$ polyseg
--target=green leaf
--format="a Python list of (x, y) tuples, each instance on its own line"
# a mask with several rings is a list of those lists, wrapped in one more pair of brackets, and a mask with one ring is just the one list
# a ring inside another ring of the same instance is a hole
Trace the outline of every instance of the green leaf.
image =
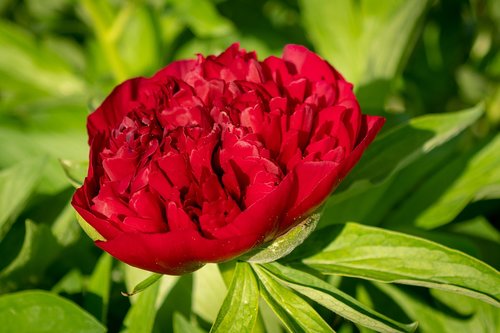
[(218, 312), (224, 301), (225, 296), (227, 293), (227, 288), (220, 272), (216, 264), (208, 264), (193, 273), (194, 280), (193, 283), (193, 302), (192, 311), (203, 319), (208, 322), (213, 322), (216, 320)]
[(120, 55), (123, 59), (126, 66), (128, 74), (132, 76), (151, 74), (159, 68), (160, 51), (159, 48), (159, 36), (157, 36), (157, 30), (154, 13), (145, 6), (140, 6), (136, 4), (132, 10), (126, 7), (122, 10), (129, 10), (129, 17), (124, 24), (120, 38), (117, 46)]
[(6, 332), (27, 333), (88, 332), (105, 332), (106, 328), (99, 323), (96, 319), (73, 303), (73, 302), (48, 292), (42, 291), (24, 291), (0, 296), (0, 321), (2, 324), (2, 331)]
[(328, 60), (345, 75), (348, 80), (355, 83), (366, 82), (393, 78), (404, 62), (416, 39), (418, 29), (424, 17), (429, 1), (413, 0), (400, 2), (396, 0), (379, 2), (371, 0), (356, 1), (348, 0), (332, 1), (310, 0), (302, 0), (300, 3), (305, 27), (316, 49)]
[[(117, 37), (120, 36), (127, 20), (126, 19), (133, 11), (136, 2), (127, 2), (120, 9), (120, 13), (115, 13), (115, 8), (109, 3), (104, 1), (88, 0), (83, 0), (80, 2), (82, 9), (82, 17), (93, 31), (99, 45), (98, 49), (96, 44), (91, 45), (91, 52), (95, 52), (98, 59), (97, 67), (103, 68), (106, 75), (111, 71), (114, 77), (116, 84), (125, 80), (129, 77), (128, 69), (125, 65), (121, 56), (116, 46)], [(99, 66), (103, 58), (107, 60), (108, 66)]]
[[(424, 333), (429, 333), (440, 332), (445, 333), (468, 332), (497, 332), (500, 322), (500, 309), (484, 303), (459, 295), (453, 294), (445, 295), (443, 291), (438, 302), (442, 302), (440, 306), (433, 306), (432, 303), (416, 294), (407, 292), (395, 286), (386, 284), (376, 283), (375, 285), (392, 299), (414, 320), (419, 321), (420, 325), (419, 330)], [(446, 305), (448, 309), (444, 308), (442, 304)]]
[(239, 259), (254, 263), (266, 263), (275, 261), (289, 254), (298, 246), (303, 243), (306, 238), (315, 230), (321, 215), (320, 213), (314, 213), (303, 220), (303, 221), (283, 235), (277, 238), (270, 243), (263, 246), (246, 254)]
[(256, 322), (258, 313), (259, 293), (259, 289), (257, 281), (253, 272), (249, 264), (242, 262), (237, 262), (233, 278), (226, 297), (220, 309), (214, 324), (209, 332), (227, 332), (231, 331), (238, 332), (251, 332)]
[(192, 30), (195, 35), (201, 38), (222, 36), (231, 33), (234, 29), (231, 21), (220, 15), (212, 2), (208, 0), (170, 0), (178, 14)]
[(482, 188), (477, 192), (474, 199), (475, 201), (493, 199), (500, 199), (500, 168), (496, 168), (491, 174), (490, 178), (490, 182)]
[(427, 115), (412, 119), (408, 123), (404, 124), (377, 138), (365, 153), (359, 163), (351, 173), (350, 180), (359, 179), (367, 179), (372, 182), (379, 182), (403, 168), (429, 152), (453, 138), (476, 121), (484, 112), (484, 106), (481, 104), (470, 109), (456, 112), (441, 114)]
[(107, 316), (110, 295), (111, 283), (111, 272), (113, 260), (109, 254), (103, 252), (91, 276), (86, 289), (85, 302), (85, 307), (88, 311), (101, 320), (105, 325)]
[[(85, 139), (86, 135), (85, 128), (85, 121), (88, 114), (88, 97), (80, 96), (55, 96), (37, 98), (21, 96), (18, 97), (14, 96), (0, 100), (0, 118), (3, 126), (9, 126), (14, 129), (21, 130), (21, 135), (27, 132), (46, 133), (64, 133), (68, 135), (80, 134), (81, 138)], [(68, 142), (62, 142), (63, 145)], [(45, 147), (50, 149), (52, 147)]]
[[(0, 157), (0, 166), (12, 164), (12, 161), (22, 161), (32, 159), (36, 156), (43, 156), (48, 155), (60, 159), (66, 159), (80, 161), (88, 160), (88, 147), (85, 132), (81, 130), (78, 131), (74, 130), (69, 132), (48, 130), (44, 132), (40, 131), (27, 131), (10, 128), (0, 123), (0, 139), (6, 142), (0, 141), (0, 147), (4, 153)], [(55, 163), (58, 171), (58, 178), (62, 173), (60, 163)], [(68, 182), (63, 180), (65, 186)]]
[(406, 197), (420, 183), (424, 181), (433, 170), (446, 162), (450, 155), (455, 154), (456, 137), (475, 122), (483, 113), (484, 108), (480, 105), (474, 108), (454, 113), (430, 115), (415, 118), (377, 138), (367, 150), (358, 164), (326, 203), (318, 229), (331, 224), (353, 221), (363, 221), (367, 224), (374, 224), (379, 223), (386, 213), (395, 205)]
[(421, 228), (432, 229), (451, 222), (465, 207), (474, 197), (481, 188), (489, 184), (492, 176), (500, 164), (500, 135), (498, 135), (484, 145), (481, 145), (470, 153), (460, 156), (449, 162), (431, 176), (404, 201), (385, 223), (387, 225), (398, 225), (403, 221), (407, 224), (411, 223)]
[(257, 264), (254, 264), (253, 267), (258, 276), (260, 285), (261, 295), (281, 320), (288, 330), (292, 332), (335, 332), (324, 320), (312, 307), (312, 306), (294, 292), (277, 282), (273, 276)]
[(156, 316), (156, 304), (159, 288), (158, 278), (148, 288), (138, 295), (136, 302), (132, 305), (125, 318), (124, 323), (125, 329), (120, 332), (124, 333), (145, 333), (152, 332)]
[(135, 286), (132, 292), (123, 292), (121, 293), (125, 296), (132, 296), (141, 292), (142, 292), (159, 280), (162, 276), (162, 274), (154, 273), (153, 274)]
[(70, 66), (68, 66), (63, 57), (47, 48), (40, 45), (31, 34), (17, 26), (4, 20), (0, 20), (0, 45), (2, 45), (2, 51), (0, 54), (0, 74), (3, 78), (0, 82), (0, 89), (13, 92), (22, 96), (47, 95), (67, 96), (80, 93), (84, 90), (84, 84), (82, 80), (73, 74)]
[(488, 240), (500, 244), (500, 231), (496, 229), (493, 225), (491, 225), (487, 219), (481, 216), (470, 220), (458, 222), (447, 226), (448, 230), (456, 233), (465, 235), (469, 237), (475, 237), (479, 238), (483, 240)]
[(41, 172), (46, 162), (46, 158), (42, 158), (20, 163), (7, 169), (0, 171), (0, 242), (8, 231), (34, 191), (40, 179)]
[[(149, 271), (144, 270), (122, 263), (121, 264), (121, 269), (124, 275), (125, 285), (127, 290), (131, 290), (133, 295), (128, 297), (130, 301), (133, 305), (137, 300), (137, 295), (132, 292), (140, 285), (151, 282), (156, 274), (153, 274)], [(165, 275), (161, 275), (158, 283), (160, 284), (157, 297), (155, 306), (157, 310), (160, 308), (165, 300), (170, 294), (179, 280), (179, 276)], [(176, 303), (178, 309), (180, 303)]]
[(64, 159), (60, 159), (59, 161), (70, 183), (76, 188), (81, 187), (85, 178), (87, 174), (88, 168), (88, 161), (80, 162)]
[(22, 285), (27, 285), (39, 282), (45, 270), (54, 260), (60, 252), (61, 248), (48, 226), (42, 224), (38, 225), (29, 220), (26, 220), (26, 229), (24, 241), (21, 250), (14, 260), (4, 269), (0, 273), (0, 292), (4, 292), (18, 288)]
[(70, 246), (80, 239), (81, 233), (81, 229), (76, 221), (75, 212), (69, 201), (52, 224), (51, 229), (59, 244), (64, 247)]
[(84, 279), (82, 275), (79, 270), (75, 269), (70, 271), (65, 275), (52, 287), (51, 291), (58, 294), (62, 293), (73, 294), (82, 293), (84, 289)]
[(0, 167), (10, 167), (15, 163), (25, 163), (29, 160), (46, 158), (45, 164), (38, 168), (36, 173), (40, 178), (40, 183), (37, 192), (50, 194), (54, 194), (61, 191), (68, 186), (68, 182), (60, 165), (57, 159), (84, 160), (88, 158), (88, 147), (86, 143), (86, 138), (83, 131), (75, 131), (67, 133), (52, 131), (35, 131), (17, 130), (7, 127), (0, 120), (0, 152)]
[[(166, 298), (160, 299), (162, 303), (157, 303), (158, 312), (157, 313), (157, 319), (155, 323), (155, 329), (159, 332), (166, 332), (164, 333), (172, 332), (172, 320), (174, 313), (178, 313), (187, 318), (195, 325), (207, 322), (200, 318), (200, 317), (193, 313), (192, 309), (193, 303), (193, 274), (186, 274), (179, 277), (176, 276), (175, 284), (171, 288)], [(165, 275), (164, 279), (171, 276)], [(203, 326), (206, 327), (210, 325), (208, 324)]]
[[(259, 315), (261, 316), (263, 328), (261, 331), (265, 333), (283, 333), (283, 327), (281, 323), (281, 319), (277, 316), (273, 309), (261, 298), (259, 302)], [(257, 331), (256, 333), (261, 333)], [(259, 322), (256, 323), (259, 324)]]
[(332, 234), (337, 234), (336, 238), (322, 251), (303, 260), (305, 264), (325, 274), (336, 274), (386, 282), (392, 282), (441, 289), (473, 297), (500, 307), (500, 273), (493, 268), (482, 262), (463, 253), (423, 239), (399, 233), (378, 228), (364, 226), (353, 223), (349, 223), (343, 226), (336, 226), (329, 230)]
[(349, 295), (341, 291), (330, 284), (308, 273), (275, 263), (263, 265), (267, 269), (282, 283), (341, 316), (353, 322), (372, 329), (378, 332), (413, 332), (416, 328), (416, 323), (406, 325), (395, 321), (367, 307)]
[(193, 324), (187, 320), (186, 320), (184, 316), (177, 312), (175, 312), (173, 316), (173, 329), (174, 333), (205, 333), (206, 331)]
[(334, 211), (339, 214), (339, 218), (336, 218), (336, 214), (331, 214), (328, 218), (341, 223), (352, 221), (363, 221), (363, 224), (374, 225), (379, 225), (388, 219), (393, 210), (403, 203), (407, 197), (411, 195), (414, 190), (432, 176), (437, 171), (447, 164), (450, 159), (459, 154), (461, 139), (465, 137), (468, 133), (461, 133), (460, 135), (437, 147), (425, 154), (380, 183), (372, 185), (368, 182), (368, 187), (359, 195), (355, 195), (342, 203), (338, 203), (334, 209), (340, 207), (343, 209)]

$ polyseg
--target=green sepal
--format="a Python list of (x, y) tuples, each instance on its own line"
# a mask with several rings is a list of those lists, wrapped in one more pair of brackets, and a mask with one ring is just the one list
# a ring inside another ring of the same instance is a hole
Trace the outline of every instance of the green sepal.
[(94, 228), (88, 223), (77, 213), (76, 214), (76, 218), (79, 224), (85, 233), (94, 241), (106, 241), (106, 239)]
[(315, 230), (321, 215), (319, 212), (315, 212), (307, 217), (296, 226), (284, 234), (278, 237), (271, 242), (253, 250), (238, 259), (253, 263), (267, 263), (275, 261), (289, 254), (298, 246), (303, 243), (306, 238)]
[(125, 296), (129, 297), (139, 293), (143, 291), (152, 285), (157, 281), (164, 275), (156, 273), (155, 273), (150, 276), (136, 285), (131, 292), (121, 292), (122, 295)]

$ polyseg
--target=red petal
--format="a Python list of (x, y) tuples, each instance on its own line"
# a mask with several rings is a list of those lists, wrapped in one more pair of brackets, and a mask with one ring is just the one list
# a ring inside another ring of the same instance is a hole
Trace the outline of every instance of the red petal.
[(270, 56), (264, 60), (262, 64), (263, 66), (263, 70), (267, 78), (275, 82), (280, 85), (287, 85), (291, 81), (292, 77), (283, 59), (274, 56)]
[(151, 170), (149, 177), (149, 188), (156, 193), (165, 201), (173, 201), (178, 204), (180, 204), (180, 193), (178, 189), (174, 188), (167, 178), (165, 176), (162, 171), (160, 171), (157, 165), (153, 164)]
[(186, 77), (191, 74), (196, 67), (200, 63), (196, 60), (191, 59), (187, 60), (174, 61), (164, 68), (156, 73), (153, 77), (153, 79), (162, 80), (169, 76), (171, 76), (179, 79), (186, 80)]
[(196, 231), (198, 228), (195, 223), (193, 223), (189, 217), (183, 209), (177, 207), (177, 205), (173, 202), (168, 202), (167, 213), (168, 224), (171, 231), (181, 231), (192, 230)]
[(358, 140), (359, 142), (350, 155), (346, 159), (342, 164), (342, 169), (339, 175), (340, 179), (343, 179), (358, 161), (361, 157), (363, 152), (374, 139), (377, 134), (385, 123), (385, 118), (377, 116), (363, 115), (362, 120), (362, 124), (359, 135)]
[(286, 87), (290, 96), (298, 102), (303, 102), (306, 95), (307, 90), (308, 86), (308, 82), (305, 78), (300, 78), (300, 79), (292, 81)]
[(71, 204), (82, 218), (95, 229), (106, 239), (112, 239), (121, 234), (121, 230), (116, 227), (111, 223), (105, 219), (99, 217), (95, 215), (95, 213), (91, 211), (87, 204), (87, 200), (84, 196), (84, 187), (80, 187), (76, 192), (72, 199)]
[(97, 133), (98, 132), (107, 132), (116, 127), (120, 124), (124, 116), (140, 104), (141, 97), (145, 95), (155, 87), (150, 80), (143, 78), (133, 78), (135, 79), (128, 80), (116, 87), (104, 101), (101, 106), (92, 113), (88, 118), (87, 128), (89, 135), (89, 144)]
[(274, 237), (281, 223), (287, 208), (289, 205), (289, 200), (293, 197), (295, 181), (295, 176), (292, 174), (288, 174), (275, 189), (250, 206), (245, 209), (233, 222), (222, 228), (217, 230), (213, 235), (219, 239), (225, 239), (235, 237), (241, 237), (250, 235), (254, 235), (260, 243), (270, 238)]
[(190, 177), (190, 173), (188, 169), (188, 162), (184, 156), (180, 154), (173, 153), (169, 153), (169, 154), (157, 159), (158, 166), (164, 173), (168, 178), (175, 188), (179, 189), (188, 187), (191, 181)]
[(296, 174), (297, 184), (296, 190), (298, 195), (290, 206), (285, 222), (280, 229), (280, 232), (284, 232), (304, 216), (311, 212), (321, 204), (329, 195), (338, 184), (339, 180), (339, 164), (334, 162), (325, 161), (310, 162), (306, 161), (297, 165), (293, 172)]
[(293, 65), (297, 73), (298, 74), (304, 76), (312, 81), (319, 81), (324, 80), (330, 83), (334, 83), (340, 76), (327, 62), (320, 58), (320, 57), (303, 46), (290, 44), (285, 46), (282, 58), (287, 62)]
[(197, 270), (207, 262), (222, 262), (233, 258), (245, 252), (256, 244), (258, 240), (256, 235), (241, 236), (225, 239), (206, 239), (197, 231), (186, 230), (180, 231), (154, 234), (132, 233), (122, 233), (115, 238), (105, 242), (95, 241), (96, 245), (116, 258), (130, 265), (143, 269), (164, 274), (181, 275)]
[(150, 218), (145, 218), (133, 216), (129, 216), (124, 219), (121, 227), (124, 232), (133, 232), (150, 233), (154, 233), (163, 232), (167, 230), (167, 226), (164, 220), (157, 220)]

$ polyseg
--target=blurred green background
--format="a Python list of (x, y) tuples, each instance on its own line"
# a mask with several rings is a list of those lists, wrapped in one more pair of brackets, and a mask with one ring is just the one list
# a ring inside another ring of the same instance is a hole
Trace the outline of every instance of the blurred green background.
[[(237, 40), (245, 50), (256, 50), (260, 60), (270, 55), (280, 55), (285, 43), (303, 44), (331, 62), (354, 86), (364, 113), (386, 115), (384, 134), (327, 204), (320, 226), (353, 221), (399, 230), (433, 240), (480, 258), (498, 269), (500, 265), (498, 221), (500, 216), (500, 53), (500, 0), (339, 0), (149, 0), (139, 1), (101, 0), (0, 0), (0, 296), (0, 322), (10, 322), (17, 332), (33, 332), (29, 320), (13, 323), (7, 312), (16, 305), (23, 309), (22, 294), (11, 293), (32, 289), (48, 290), (78, 304), (65, 319), (75, 333), (88, 326), (90, 331), (167, 332), (193, 332), (195, 325), (207, 328), (216, 315), (226, 287), (215, 265), (181, 278), (164, 277), (158, 294), (147, 292), (141, 297), (124, 298), (119, 292), (131, 289), (145, 274), (116, 262), (98, 250), (79, 228), (69, 203), (74, 187), (86, 173), (87, 145), (85, 118), (119, 82), (134, 76), (149, 76), (173, 60), (220, 52)], [(404, 320), (420, 320), (422, 332), (499, 332), (499, 312), (488, 305), (451, 295), (407, 288), (381, 289), (344, 278), (341, 287), (386, 314)], [(334, 328), (344, 332), (367, 331), (337, 317)], [(43, 293), (34, 295), (40, 304), (57, 302)], [(80, 318), (82, 308), (94, 317)], [(279, 324), (266, 330), (280, 333)]]

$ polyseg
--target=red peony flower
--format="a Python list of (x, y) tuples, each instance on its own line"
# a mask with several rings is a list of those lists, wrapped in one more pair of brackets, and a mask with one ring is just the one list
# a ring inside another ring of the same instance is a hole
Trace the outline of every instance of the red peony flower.
[(151, 271), (168, 274), (182, 274), (196, 270), (206, 263), (227, 261), (277, 237), (296, 225), (322, 203), (355, 164), (385, 122), (382, 117), (362, 115), (350, 84), (324, 60), (302, 46), (286, 45), (282, 58), (271, 57), (259, 62), (254, 52), (247, 53), (235, 43), (220, 55), (173, 62), (150, 78), (135, 78), (120, 84), (88, 119), (90, 158), (88, 174), (82, 187), (76, 191), (72, 203), (80, 216), (101, 235), (96, 245), (128, 264)]

